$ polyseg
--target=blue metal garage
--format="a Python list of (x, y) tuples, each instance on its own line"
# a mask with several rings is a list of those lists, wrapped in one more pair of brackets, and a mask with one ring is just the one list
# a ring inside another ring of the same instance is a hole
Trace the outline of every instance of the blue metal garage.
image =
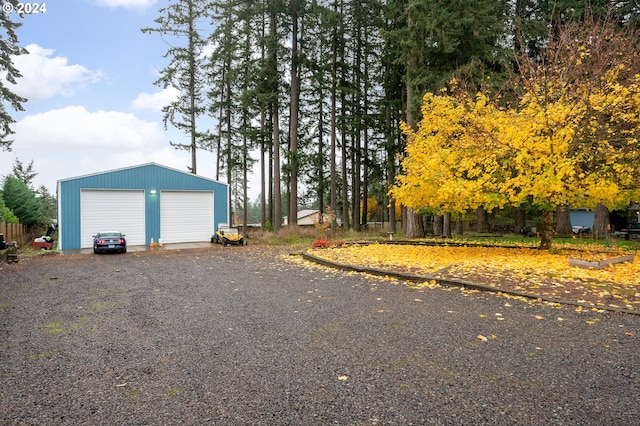
[(58, 248), (64, 250), (92, 247), (92, 236), (102, 230), (117, 230), (126, 234), (128, 245), (148, 245), (152, 238), (156, 241), (161, 238), (164, 243), (174, 243), (208, 241), (219, 223), (228, 223), (229, 188), (227, 184), (156, 164), (151, 163), (61, 180), (57, 181), (58, 212)]

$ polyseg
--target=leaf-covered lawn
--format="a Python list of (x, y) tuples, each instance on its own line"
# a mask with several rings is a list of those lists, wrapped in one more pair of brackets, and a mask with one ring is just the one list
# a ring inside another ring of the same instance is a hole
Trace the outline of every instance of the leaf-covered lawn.
[(592, 306), (609, 307), (640, 311), (640, 260), (612, 265), (604, 269), (596, 270), (569, 266), (569, 257), (580, 257), (579, 253), (571, 251), (559, 254), (536, 250), (505, 248), (392, 245), (371, 244), (329, 249), (312, 249), (310, 254), (339, 263), (444, 279), (451, 279), (494, 287), (499, 290), (510, 290), (543, 297), (570, 301)]

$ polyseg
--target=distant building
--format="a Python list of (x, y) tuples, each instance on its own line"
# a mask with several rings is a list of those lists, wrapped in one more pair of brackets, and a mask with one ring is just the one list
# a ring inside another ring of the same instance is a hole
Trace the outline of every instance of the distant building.
[[(300, 226), (313, 226), (318, 223), (321, 223), (322, 219), (319, 210), (312, 210), (308, 209), (306, 210), (302, 210), (297, 213), (297, 224)], [(285, 226), (288, 225), (288, 216), (283, 217), (283, 223)]]

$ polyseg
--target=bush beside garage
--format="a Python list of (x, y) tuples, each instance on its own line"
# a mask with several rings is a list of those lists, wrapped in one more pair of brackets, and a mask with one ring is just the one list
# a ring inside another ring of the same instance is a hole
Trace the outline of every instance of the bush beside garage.
[(219, 223), (228, 223), (229, 188), (227, 184), (154, 163), (140, 165), (60, 180), (57, 183), (58, 211), (58, 250), (68, 250), (92, 247), (92, 236), (103, 230), (118, 230), (126, 235), (128, 246), (148, 245), (152, 238), (156, 241), (161, 238), (164, 244), (209, 241)]

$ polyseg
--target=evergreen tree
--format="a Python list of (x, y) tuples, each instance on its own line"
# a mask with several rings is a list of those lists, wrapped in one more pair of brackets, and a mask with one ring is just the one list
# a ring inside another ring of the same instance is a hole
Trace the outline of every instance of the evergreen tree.
[(28, 188), (32, 189), (33, 180), (38, 174), (34, 169), (34, 164), (33, 159), (26, 167), (20, 160), (16, 159), (12, 167), (12, 174), (17, 178), (26, 184)]
[(5, 206), (4, 199), (2, 192), (1, 190), (0, 193), (0, 221), (3, 221), (7, 223), (19, 223), (18, 219), (15, 215), (12, 210)]
[(225, 171), (230, 190), (229, 218), (232, 223), (236, 220), (232, 210), (242, 204), (243, 192), (243, 166), (245, 159), (243, 148), (242, 120), (244, 108), (243, 99), (247, 84), (244, 76), (248, 66), (243, 58), (243, 40), (251, 38), (250, 34), (245, 34), (246, 23), (251, 17), (251, 2), (221, 2), (214, 3), (216, 13), (212, 25), (215, 29), (208, 38), (213, 50), (206, 62), (208, 80), (211, 86), (208, 95), (211, 100), (209, 107), (210, 114), (218, 119), (218, 130), (215, 138), (216, 166), (216, 177), (219, 178), (220, 173)]
[(299, 109), (300, 97), (300, 75), (299, 24), (300, 14), (304, 13), (300, 0), (290, 0), (291, 38), (290, 88), (290, 104), (289, 147), (288, 155), (290, 176), (289, 195), (288, 224), (291, 228), (297, 226), (298, 186), (298, 174), (300, 166), (300, 154), (298, 150)]
[(57, 200), (55, 196), (49, 192), (49, 190), (42, 184), (35, 192), (36, 197), (41, 204), (43, 209), (43, 214), (45, 219), (51, 219), (57, 217)]
[(47, 222), (44, 216), (45, 212), (42, 204), (36, 197), (35, 193), (28, 188), (27, 184), (16, 177), (10, 175), (5, 178), (2, 192), (6, 207), (12, 211), (22, 224), (29, 226), (41, 225)]
[(173, 147), (180, 150), (185, 150), (191, 152), (191, 164), (189, 168), (192, 174), (197, 174), (197, 150), (203, 146), (208, 138), (208, 133), (198, 130), (197, 120), (206, 110), (204, 97), (203, 58), (203, 50), (206, 45), (206, 37), (202, 36), (198, 25), (209, 24), (207, 19), (210, 8), (209, 0), (176, 0), (169, 2), (168, 6), (159, 10), (161, 16), (155, 20), (157, 27), (153, 28), (143, 28), (142, 33), (154, 33), (171, 37), (165, 40), (170, 46), (164, 56), (169, 59), (169, 64), (161, 70), (161, 77), (154, 83), (162, 88), (173, 87), (179, 90), (178, 99), (163, 107), (165, 129), (169, 124), (188, 135), (190, 143), (170, 142)]
[[(16, 80), (21, 76), (20, 71), (14, 66), (12, 57), (18, 55), (27, 53), (25, 49), (21, 48), (18, 44), (18, 37), (16, 31), (22, 24), (11, 21), (12, 14), (6, 13), (0, 13), (0, 73), (6, 77), (0, 80), (0, 151), (10, 151), (13, 141), (9, 139), (10, 135), (14, 133), (11, 129), (11, 125), (15, 120), (6, 109), (7, 104), (15, 111), (24, 111), (22, 104), (28, 100), (15, 94), (5, 83), (16, 84)], [(16, 0), (9, 0), (7, 1), (15, 6), (19, 2)]]

